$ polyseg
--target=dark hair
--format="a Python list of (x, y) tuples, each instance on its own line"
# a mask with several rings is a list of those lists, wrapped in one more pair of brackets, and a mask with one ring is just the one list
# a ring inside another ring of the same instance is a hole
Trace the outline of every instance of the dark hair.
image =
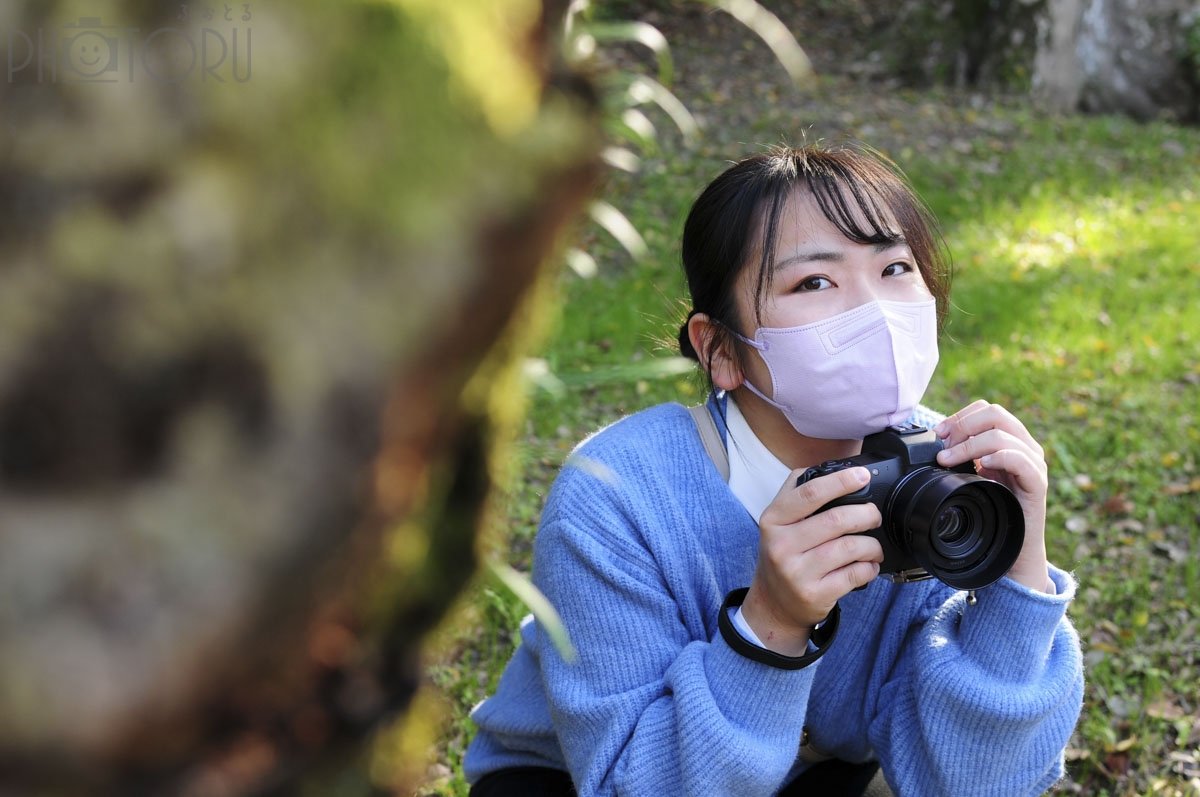
[[(681, 255), (692, 303), (691, 315), (704, 313), (717, 322), (709, 359), (718, 346), (730, 345), (735, 355), (741, 350), (728, 331), (739, 328), (734, 287), (740, 274), (758, 253), (758, 271), (755, 293), (756, 322), (771, 279), (781, 211), (795, 188), (808, 189), (822, 213), (848, 240), (863, 244), (892, 243), (902, 238), (909, 246), (923, 279), (937, 301), (939, 324), (948, 310), (950, 260), (933, 214), (913, 189), (899, 168), (882, 154), (858, 144), (829, 148), (812, 145), (801, 148), (779, 148), (740, 160), (712, 181), (694, 202), (684, 226)], [(678, 335), (682, 355), (700, 361), (689, 340), (686, 319)], [(901, 227), (899, 231), (888, 228), (889, 216)]]

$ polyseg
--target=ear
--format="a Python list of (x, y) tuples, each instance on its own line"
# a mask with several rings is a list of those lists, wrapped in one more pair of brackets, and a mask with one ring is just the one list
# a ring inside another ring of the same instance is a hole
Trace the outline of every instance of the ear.
[(688, 336), (693, 348), (699, 356), (701, 366), (708, 370), (714, 386), (723, 390), (732, 391), (741, 385), (744, 376), (728, 348), (729, 343), (726, 338), (725, 345), (717, 345), (718, 337), (715, 333), (717, 324), (704, 313), (696, 313), (688, 321)]

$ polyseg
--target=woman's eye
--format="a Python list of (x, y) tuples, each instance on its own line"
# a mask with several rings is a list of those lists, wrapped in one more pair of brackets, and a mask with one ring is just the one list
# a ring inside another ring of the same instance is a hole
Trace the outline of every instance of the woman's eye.
[(896, 276), (913, 271), (913, 268), (908, 262), (898, 261), (888, 265), (883, 271), (882, 276), (886, 277), (891, 276)]
[(820, 276), (810, 276), (799, 283), (794, 290), (797, 292), (807, 292), (823, 290), (833, 286), (832, 281), (826, 277)]

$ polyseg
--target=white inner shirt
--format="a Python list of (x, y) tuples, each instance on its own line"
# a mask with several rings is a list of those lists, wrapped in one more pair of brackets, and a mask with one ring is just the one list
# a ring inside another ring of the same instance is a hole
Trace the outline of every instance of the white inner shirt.
[(726, 407), (727, 430), (726, 439), (729, 463), (729, 487), (757, 523), (765, 509), (780, 492), (791, 471), (788, 467), (774, 456), (754, 433), (745, 419), (732, 396), (728, 396)]

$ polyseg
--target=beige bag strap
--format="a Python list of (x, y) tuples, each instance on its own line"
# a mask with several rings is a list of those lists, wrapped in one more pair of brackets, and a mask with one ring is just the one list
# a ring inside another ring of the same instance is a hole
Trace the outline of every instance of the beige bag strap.
[(688, 408), (698, 429), (701, 439), (706, 450), (723, 479), (728, 482), (730, 473), (727, 450), (724, 445), (719, 431), (710, 411), (704, 403)]

